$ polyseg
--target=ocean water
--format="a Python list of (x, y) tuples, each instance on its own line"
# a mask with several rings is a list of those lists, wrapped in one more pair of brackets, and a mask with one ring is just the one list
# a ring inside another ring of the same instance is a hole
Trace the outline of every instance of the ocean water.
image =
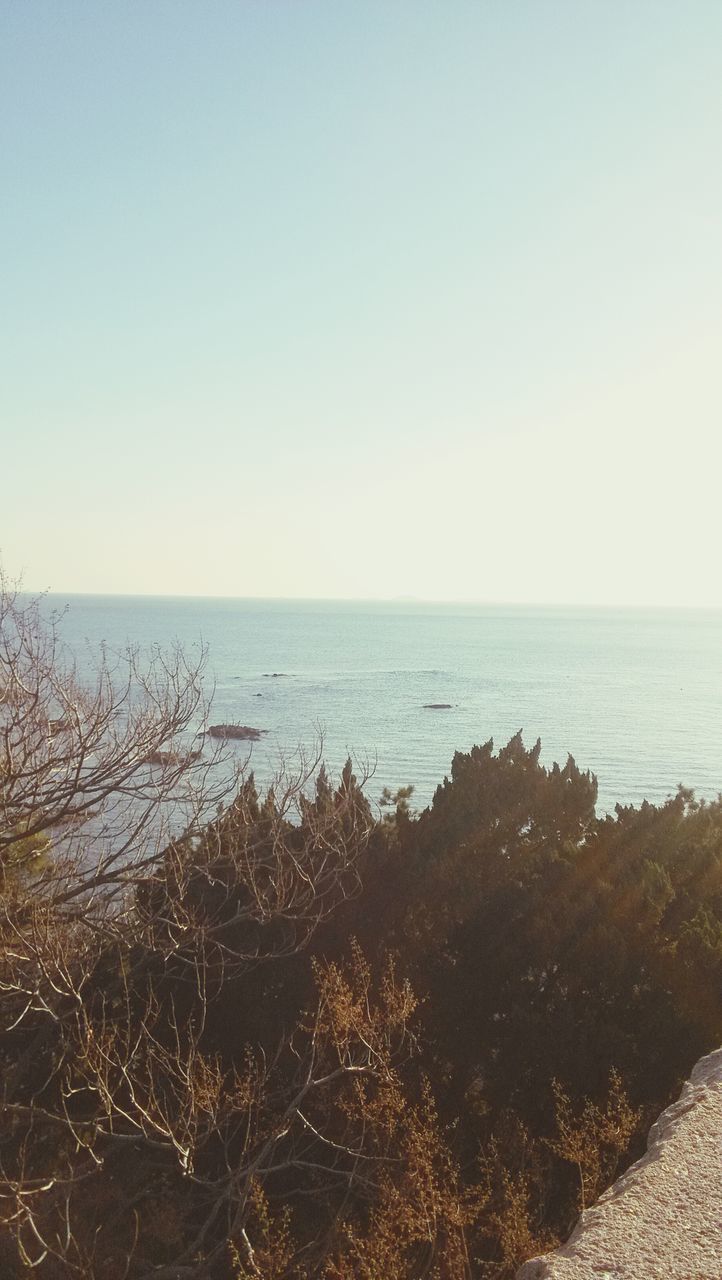
[[(262, 784), (300, 747), (311, 749), (321, 733), (328, 767), (337, 772), (348, 754), (374, 768), (367, 792), (376, 800), (383, 786), (413, 785), (415, 806), (425, 805), (449, 769), (454, 752), (492, 738), (498, 747), (521, 728), (528, 745), (541, 737), (543, 762), (564, 761), (571, 753), (580, 767), (594, 771), (599, 781), (599, 811), (612, 811), (616, 802), (662, 801), (682, 783), (708, 799), (722, 792), (722, 611), (574, 609), (545, 607), (131, 597), (50, 596), (48, 604), (65, 609), (60, 631), (86, 666), (103, 640), (112, 648), (135, 642), (145, 649), (180, 642), (191, 656), (208, 646), (207, 684), (214, 687), (212, 721), (244, 723), (268, 731), (259, 743), (233, 745)], [(449, 710), (428, 710), (428, 703), (449, 703)]]

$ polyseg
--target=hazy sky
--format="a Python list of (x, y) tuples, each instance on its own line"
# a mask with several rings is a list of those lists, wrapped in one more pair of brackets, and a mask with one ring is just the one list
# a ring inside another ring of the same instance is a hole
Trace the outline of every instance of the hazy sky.
[(722, 3), (718, 0), (126, 0), (0, 0), (1, 284), (0, 550), (6, 570), (34, 589), (245, 595), (722, 604)]

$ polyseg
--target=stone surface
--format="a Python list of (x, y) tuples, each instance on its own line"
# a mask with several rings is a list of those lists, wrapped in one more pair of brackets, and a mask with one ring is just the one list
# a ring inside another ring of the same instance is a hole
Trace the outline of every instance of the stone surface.
[(568, 1242), (554, 1252), (526, 1263), (516, 1275), (519, 1280), (722, 1280), (722, 1048), (699, 1061), (678, 1100), (663, 1113), (650, 1131), (647, 1154), (627, 1171), (581, 1218)]

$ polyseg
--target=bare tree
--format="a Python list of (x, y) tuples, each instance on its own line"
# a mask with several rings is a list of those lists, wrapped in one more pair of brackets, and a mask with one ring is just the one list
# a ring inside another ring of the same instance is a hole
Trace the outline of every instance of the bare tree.
[[(278, 1015), (270, 1033), (240, 1053), (227, 1049), (221, 1029), (230, 1012), (268, 1004), (273, 969), (301, 951), (321, 919), (358, 886), (357, 865), (373, 827), (370, 809), (349, 764), (334, 788), (315, 755), (259, 798), (252, 780), (229, 770), (223, 743), (208, 755), (196, 749), (208, 712), (202, 689), (202, 662), (190, 665), (179, 650), (143, 665), (134, 649), (117, 656), (102, 650), (93, 681), (80, 673), (60, 642), (57, 621), (4, 585), (0, 597), (0, 985), (3, 1124), (0, 1130), (0, 1220), (13, 1244), (7, 1265), (53, 1277), (155, 1277), (160, 1280), (217, 1275), (223, 1262), (259, 1276), (259, 1206), (269, 1189), (343, 1203), (351, 1187), (362, 1192), (388, 1154), (391, 1115), (400, 1098), (391, 1063), (403, 1044), (413, 997), (389, 970), (373, 997), (370, 974), (357, 954), (351, 978), (332, 966), (320, 967), (308, 1017)], [(308, 1258), (319, 1251), (320, 1228), (305, 1233)]]
[[(227, 776), (219, 789), (218, 751), (210, 758), (192, 747), (191, 734), (205, 729), (208, 709), (202, 682), (206, 653), (191, 663), (178, 647), (168, 655), (156, 650), (145, 663), (135, 648), (113, 653), (104, 646), (96, 656), (94, 672), (79, 675), (75, 659), (60, 640), (58, 615), (43, 610), (40, 599), (23, 599), (0, 577), (0, 858), (4, 870), (21, 867), (36, 858), (43, 839), (63, 832), (62, 851), (82, 843), (77, 833), (91, 820), (96, 879), (100, 881), (110, 869), (133, 862), (141, 849), (145, 859), (166, 839), (171, 797), (189, 824), (230, 789)], [(216, 793), (207, 790), (212, 770)], [(155, 837), (149, 850), (149, 829)]]
[(331, 1226), (351, 1193), (373, 1193), (384, 1168), (394, 1161), (394, 1138), (403, 1114), (403, 1099), (392, 1061), (405, 1042), (407, 1021), (415, 1003), (408, 988), (389, 970), (374, 991), (368, 969), (358, 955), (347, 973), (332, 965), (318, 967), (316, 1011), (279, 1043), (271, 1061), (258, 1046), (233, 1068), (201, 1051), (202, 1023), (159, 1016), (161, 993), (153, 992), (138, 1015), (136, 994), (126, 988), (123, 1018), (109, 1001), (104, 1016), (89, 1017), (80, 1000), (77, 1025), (65, 1032), (63, 1063), (53, 1087), (28, 1101), (7, 1104), (0, 1202), (24, 1266), (43, 1268), (48, 1275), (173, 1280), (228, 1274), (234, 1250), (249, 1275), (266, 1275), (262, 1258), (275, 1244), (264, 1239), (258, 1220), (258, 1199), (280, 1190), (283, 1201), (305, 1203), (307, 1216), (302, 1252), (308, 1262), (323, 1255), (329, 1232), (328, 1214), (317, 1216), (312, 1199), (335, 1206)]

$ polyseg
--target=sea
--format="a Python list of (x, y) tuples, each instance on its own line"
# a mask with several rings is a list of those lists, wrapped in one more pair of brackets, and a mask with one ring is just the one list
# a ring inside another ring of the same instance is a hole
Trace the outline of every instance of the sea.
[(301, 752), (312, 756), (320, 743), (329, 772), (336, 775), (350, 754), (358, 772), (368, 772), (367, 794), (377, 804), (384, 787), (413, 786), (413, 807), (423, 808), (450, 769), (453, 755), (492, 738), (497, 749), (521, 729), (527, 746), (540, 739), (542, 763), (565, 762), (568, 755), (599, 778), (598, 813), (613, 812), (616, 803), (662, 802), (682, 784), (708, 800), (722, 792), (722, 610), (572, 608), (406, 602), (359, 602), (75, 595), (46, 597), (45, 607), (59, 610), (61, 638), (76, 652), (81, 672), (91, 667), (103, 643), (111, 650), (137, 644), (144, 653), (181, 644), (191, 660), (207, 649), (205, 688), (212, 697), (211, 723), (240, 723), (264, 731), (259, 742), (234, 744), (233, 749), (264, 788), (281, 767), (293, 769)]

